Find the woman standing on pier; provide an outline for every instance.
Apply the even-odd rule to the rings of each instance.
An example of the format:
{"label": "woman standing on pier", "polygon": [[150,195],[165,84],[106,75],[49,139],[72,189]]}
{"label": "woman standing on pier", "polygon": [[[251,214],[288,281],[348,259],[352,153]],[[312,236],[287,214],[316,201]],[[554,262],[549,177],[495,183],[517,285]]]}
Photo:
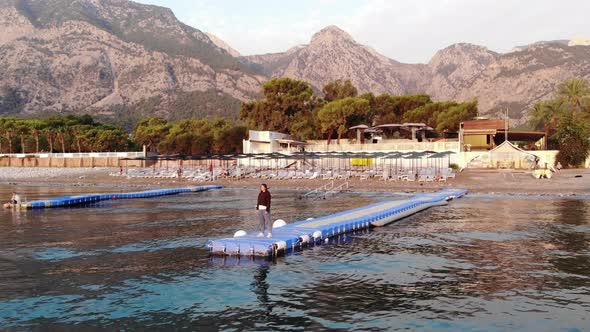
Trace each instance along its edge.
{"label": "woman standing on pier", "polygon": [[272,238],[272,222],[270,210],[271,208],[271,195],[266,184],[261,184],[257,202],[256,209],[258,211],[259,225],[260,232],[257,237],[263,237],[265,229],[268,231],[267,238]]}

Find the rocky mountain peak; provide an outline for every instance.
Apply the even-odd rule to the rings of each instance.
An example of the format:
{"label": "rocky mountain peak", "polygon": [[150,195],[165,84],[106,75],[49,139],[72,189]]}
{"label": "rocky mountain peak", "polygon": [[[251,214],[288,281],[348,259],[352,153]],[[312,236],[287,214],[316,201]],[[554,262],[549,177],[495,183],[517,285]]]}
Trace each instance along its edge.
{"label": "rocky mountain peak", "polygon": [[452,74],[456,69],[461,68],[467,72],[476,73],[485,67],[494,62],[498,54],[489,50],[482,46],[466,43],[457,43],[438,51],[432,58],[429,64],[433,72],[447,76]]}
{"label": "rocky mountain peak", "polygon": [[411,66],[396,62],[380,54],[376,51],[355,41],[350,34],[336,26],[332,25],[324,28],[313,35],[310,44],[293,48],[286,52],[260,56],[247,56],[247,60],[262,68],[273,77],[288,77],[306,81],[319,91],[325,84],[338,79],[350,79],[360,92],[367,92],[382,93],[386,92],[398,94],[422,91],[415,77],[421,77],[424,65]]}
{"label": "rocky mountain peak", "polygon": [[326,27],[314,34],[311,40],[311,44],[326,43],[328,44],[343,40],[355,42],[352,36],[345,31],[334,25],[331,25]]}
{"label": "rocky mountain peak", "polygon": [[238,51],[233,48],[223,40],[216,36],[216,35],[206,32],[206,34],[213,43],[218,47],[228,52],[231,56],[236,57],[240,57],[241,55]]}
{"label": "rocky mountain peak", "polygon": [[496,53],[491,51],[485,47],[468,43],[456,43],[438,51],[435,54],[432,58],[430,62],[431,65],[441,60],[445,59],[453,59],[456,61],[462,61],[466,58],[475,59],[484,63],[489,63],[496,55]]}
{"label": "rocky mountain peak", "polygon": [[[106,109],[112,105],[132,105],[141,101],[151,100],[152,109],[163,114],[176,111],[171,105],[181,98],[203,99],[222,112],[226,106],[236,113],[237,100],[247,100],[258,93],[263,78],[245,71],[229,51],[216,45],[206,34],[179,21],[170,9],[123,0],[0,0],[0,87],[18,92],[23,107],[1,110],[0,114],[8,112],[16,113],[57,112],[76,110]],[[208,106],[199,106],[199,112],[203,112]],[[198,102],[189,103],[184,100],[183,104],[207,104]]]}

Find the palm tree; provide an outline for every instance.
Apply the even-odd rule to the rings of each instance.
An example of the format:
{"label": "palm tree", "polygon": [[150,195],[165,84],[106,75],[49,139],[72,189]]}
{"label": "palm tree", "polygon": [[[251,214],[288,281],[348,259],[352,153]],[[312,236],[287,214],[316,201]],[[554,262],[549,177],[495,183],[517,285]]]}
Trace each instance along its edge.
{"label": "palm tree", "polygon": [[88,130],[90,126],[81,124],[77,125],[72,126],[72,134],[74,137],[78,151],[78,153],[81,153],[82,148],[82,144],[85,139],[85,135]]}
{"label": "palm tree", "polygon": [[59,141],[61,145],[61,152],[64,153],[66,152],[65,147],[65,138],[69,131],[69,129],[67,126],[63,125],[57,128],[57,138]]}
{"label": "palm tree", "polygon": [[535,103],[532,108],[528,111],[530,119],[529,122],[532,127],[538,130],[544,130],[547,140],[554,135],[554,133],[560,120],[566,112],[566,106],[563,100],[559,99],[555,99],[547,101]]}
{"label": "palm tree", "polygon": [[570,104],[572,113],[575,115],[577,110],[582,108],[582,103],[584,98],[590,96],[590,87],[587,81],[583,79],[571,79],[558,85],[557,90],[557,96],[566,100]]}
{"label": "palm tree", "polygon": [[2,134],[4,131],[4,125],[6,121],[6,119],[4,118],[0,118],[0,154],[1,154],[3,150],[2,149],[2,143],[3,139]]}
{"label": "palm tree", "polygon": [[29,121],[28,122],[28,126],[29,124],[31,134],[34,138],[35,142],[36,153],[39,153],[39,148],[40,134],[45,130],[46,126],[45,122],[38,120],[31,120]]}
{"label": "palm tree", "polygon": [[55,130],[56,129],[48,125],[43,129],[43,133],[45,134],[49,147],[49,152],[52,153],[53,153],[54,148],[53,150],[54,142],[55,140],[57,135]]}
{"label": "palm tree", "polygon": [[27,122],[28,121],[21,120],[17,122],[16,123],[16,131],[19,137],[20,137],[21,153],[25,154],[26,153],[26,149],[25,138],[29,133],[30,132],[30,128]]}
{"label": "palm tree", "polygon": [[1,119],[3,123],[2,122],[3,133],[8,143],[9,151],[10,155],[12,152],[12,139],[14,138],[15,126],[15,120],[11,118],[4,118],[6,119]]}

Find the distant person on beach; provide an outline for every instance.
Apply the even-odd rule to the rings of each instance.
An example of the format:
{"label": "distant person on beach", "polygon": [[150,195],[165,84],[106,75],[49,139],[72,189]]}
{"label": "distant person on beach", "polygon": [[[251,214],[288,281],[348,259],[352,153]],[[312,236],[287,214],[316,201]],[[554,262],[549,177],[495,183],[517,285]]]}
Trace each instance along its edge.
{"label": "distant person on beach", "polygon": [[19,195],[15,192],[13,192],[9,203],[15,205],[21,204],[21,199]]}
{"label": "distant person on beach", "polygon": [[257,237],[264,237],[264,231],[267,230],[267,238],[272,238],[272,230],[271,207],[271,195],[266,184],[261,184],[257,202],[256,209],[258,212],[259,224],[259,228],[260,232]]}
{"label": "distant person on beach", "polygon": [[120,176],[124,175],[123,174],[123,168],[124,167],[120,166]]}
{"label": "distant person on beach", "polygon": [[182,168],[179,167],[177,171],[177,175],[180,180],[182,178],[182,174],[183,172]]}

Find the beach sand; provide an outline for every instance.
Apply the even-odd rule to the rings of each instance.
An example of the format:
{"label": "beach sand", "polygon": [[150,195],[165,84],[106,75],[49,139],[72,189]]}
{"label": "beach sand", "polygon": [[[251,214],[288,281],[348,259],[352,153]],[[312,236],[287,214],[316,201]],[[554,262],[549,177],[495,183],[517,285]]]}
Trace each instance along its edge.
{"label": "beach sand", "polygon": [[[467,169],[457,175],[456,179],[451,179],[446,182],[425,183],[413,182],[386,182],[377,178],[366,180],[352,179],[348,181],[350,191],[376,192],[412,192],[433,191],[445,188],[464,188],[473,193],[497,193],[543,195],[579,195],[590,194],[590,169],[570,169],[555,173],[552,179],[534,179],[529,171],[505,170]],[[280,190],[285,189],[307,191],[312,190],[326,184],[328,180],[293,179],[289,180],[251,179],[234,180],[222,179],[212,182],[201,182],[173,179],[152,179],[109,176],[111,172],[117,173],[119,169],[109,168],[36,168],[2,167],[0,171],[0,185],[65,186],[90,187],[133,188],[150,188],[173,187],[216,183],[229,188],[257,188],[261,182],[267,183],[272,190]],[[336,185],[344,183],[344,180],[335,180]]]}

